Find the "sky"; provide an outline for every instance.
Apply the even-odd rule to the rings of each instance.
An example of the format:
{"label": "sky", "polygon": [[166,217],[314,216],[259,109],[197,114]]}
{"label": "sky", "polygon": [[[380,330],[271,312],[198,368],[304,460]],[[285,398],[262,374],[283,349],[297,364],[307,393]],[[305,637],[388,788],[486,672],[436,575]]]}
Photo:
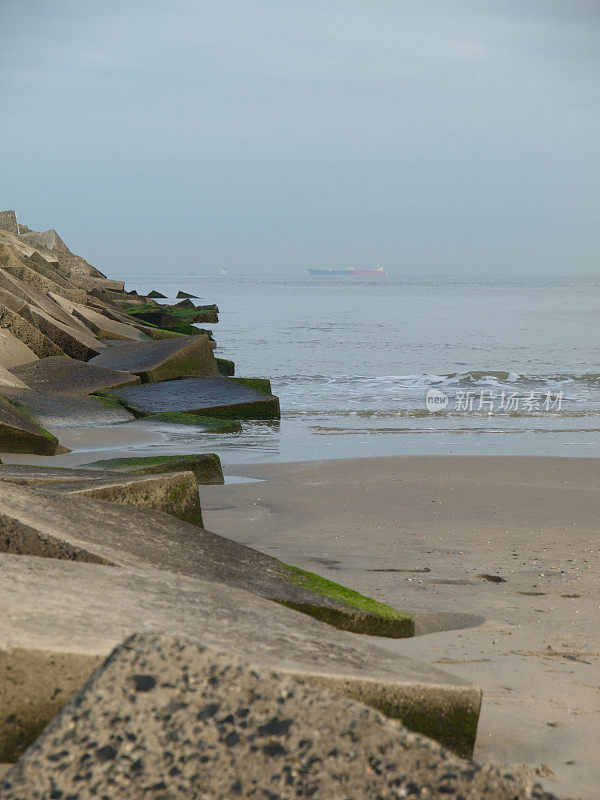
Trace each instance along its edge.
{"label": "sky", "polygon": [[109,275],[208,272],[305,274],[308,267],[382,265],[392,274],[600,274],[600,1],[585,0],[168,0],[0,0],[0,208],[14,208],[22,222],[38,230],[55,227],[70,247]]}

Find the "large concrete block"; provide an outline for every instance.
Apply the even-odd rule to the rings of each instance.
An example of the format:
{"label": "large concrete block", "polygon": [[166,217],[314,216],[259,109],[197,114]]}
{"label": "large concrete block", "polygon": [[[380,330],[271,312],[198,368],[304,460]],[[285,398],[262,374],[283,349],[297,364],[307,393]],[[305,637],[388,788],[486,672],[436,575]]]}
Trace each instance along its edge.
{"label": "large concrete block", "polygon": [[64,355],[64,351],[33,324],[29,321],[6,306],[0,303],[0,328],[7,330],[17,339],[22,342],[33,351],[36,356],[40,358],[57,355]]}
{"label": "large concrete block", "polygon": [[3,386],[15,387],[25,389],[30,388],[22,380],[16,377],[16,376],[0,363],[0,391]]}
{"label": "large concrete block", "polygon": [[133,374],[95,365],[88,362],[81,361],[65,356],[54,356],[12,368],[13,374],[22,380],[31,389],[84,395],[99,391],[141,383],[139,376]]}
{"label": "large concrete block", "polygon": [[310,797],[331,800],[397,800],[403,797],[444,798],[448,796],[492,800],[527,800],[552,797],[530,781],[493,766],[482,766],[456,757],[432,741],[412,733],[364,705],[267,669],[259,669],[228,653],[171,636],[149,633],[131,636],[117,648],[4,779],[2,790],[6,800],[87,796],[133,798],[267,798],[285,800]]}
{"label": "large concrete block", "polygon": [[[7,453],[31,453],[43,455],[54,455],[58,446],[58,440],[43,428],[19,410],[4,397],[0,395],[0,452]],[[12,388],[2,384],[0,390],[4,393]]]}
{"label": "large concrete block", "polygon": [[[414,622],[406,614],[365,597],[347,588],[284,564],[264,554],[207,531],[199,535],[196,525],[187,525],[165,515],[130,507],[118,509],[108,503],[100,505],[71,496],[58,499],[50,492],[85,493],[105,498],[103,480],[83,485],[78,478],[74,489],[56,481],[48,490],[43,486],[30,490],[4,483],[0,486],[0,522],[9,532],[4,540],[4,549],[27,554],[26,546],[35,541],[35,555],[43,554],[44,543],[51,541],[53,553],[58,543],[66,550],[87,553],[86,557],[124,566],[155,566],[178,574],[204,578],[251,591],[327,622],[341,629],[395,638],[410,636],[414,631]],[[141,477],[112,476],[107,480],[111,485],[141,482]],[[2,467],[2,473],[7,476],[9,469]],[[177,473],[173,478],[192,473]]]}
{"label": "large concrete block", "polygon": [[144,341],[148,338],[138,327],[119,320],[112,319],[98,310],[81,304],[73,303],[59,296],[52,297],[69,315],[82,322],[86,329],[92,331],[99,339],[131,341]]}
{"label": "large concrete block", "polygon": [[87,361],[106,349],[106,345],[98,340],[90,331],[85,331],[76,326],[67,325],[48,314],[40,308],[30,305],[22,312],[21,316],[26,319],[39,330],[49,339],[59,346],[63,352],[73,358]]}
{"label": "large concrete block", "polygon": [[[0,615],[0,660],[17,650],[31,652],[35,667],[45,659],[48,663],[45,680],[37,685],[37,693],[13,690],[9,697],[0,693],[0,718],[6,721],[0,730],[4,740],[4,753],[0,748],[0,761],[29,743],[55,712],[52,700],[63,684],[63,672],[49,663],[51,657],[60,654],[92,657],[105,655],[126,636],[137,631],[154,631],[177,635],[236,655],[256,666],[297,676],[365,703],[432,736],[460,752],[472,751],[481,699],[481,690],[444,671],[373,645],[373,641],[340,631],[245,591],[213,582],[154,569],[135,569],[69,560],[69,553],[58,559],[0,554],[0,606],[10,612]],[[29,671],[24,663],[14,677],[15,683],[27,683]],[[29,741],[23,734],[23,721],[35,729]]]}
{"label": "large concrete block", "polygon": [[35,361],[38,357],[31,348],[12,334],[10,330],[4,328],[0,328],[0,362],[4,367],[8,369]]}
{"label": "large concrete block", "polygon": [[140,376],[144,382],[154,382],[194,375],[218,375],[218,369],[208,337],[203,336],[168,339],[121,345],[105,349],[102,353],[92,359],[93,364],[131,372]]}
{"label": "large concrete block", "polygon": [[106,470],[136,474],[151,474],[180,471],[191,471],[194,475],[198,484],[205,485],[220,485],[224,483],[223,473],[219,456],[213,453],[205,453],[203,454],[177,455],[169,455],[142,457],[117,458],[96,461],[82,466],[88,468]]}
{"label": "large concrete block", "polygon": [[220,377],[193,378],[176,381],[164,381],[159,383],[115,390],[115,395],[130,407],[136,409],[138,413],[188,412],[205,416],[238,419],[277,419],[280,415],[279,402],[277,397],[263,393],[227,377]]}
{"label": "large concrete block", "polygon": [[86,429],[133,421],[134,416],[118,403],[107,398],[92,396],[82,396],[57,392],[41,391],[11,387],[3,387],[2,394],[10,400],[19,404],[40,424],[52,431],[57,431],[63,428],[77,428]]}
{"label": "large concrete block", "polygon": [[17,221],[16,215],[14,210],[6,210],[0,212],[0,230],[9,232],[15,235],[19,234],[19,227]]}

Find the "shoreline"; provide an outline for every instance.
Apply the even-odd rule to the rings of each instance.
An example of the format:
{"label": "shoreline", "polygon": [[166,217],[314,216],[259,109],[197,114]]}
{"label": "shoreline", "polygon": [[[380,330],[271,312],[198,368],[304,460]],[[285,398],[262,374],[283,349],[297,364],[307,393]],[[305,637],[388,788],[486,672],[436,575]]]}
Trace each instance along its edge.
{"label": "shoreline", "polygon": [[598,641],[596,573],[599,565],[596,537],[600,529],[596,506],[600,482],[597,459],[565,457],[407,457],[244,465],[227,471],[262,481],[200,488],[206,527],[282,560],[322,575],[414,615],[421,634],[410,640],[378,640],[383,648],[437,665],[481,686],[484,696],[475,752],[478,761],[527,765],[550,792],[600,798],[595,717],[600,707],[600,654],[593,644]]}

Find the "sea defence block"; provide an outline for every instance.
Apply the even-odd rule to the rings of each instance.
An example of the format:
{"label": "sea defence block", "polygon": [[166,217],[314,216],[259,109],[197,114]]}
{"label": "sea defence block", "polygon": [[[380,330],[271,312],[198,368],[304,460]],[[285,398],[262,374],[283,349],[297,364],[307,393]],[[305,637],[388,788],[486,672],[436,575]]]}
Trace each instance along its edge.
{"label": "sea defence block", "polygon": [[[327,622],[340,629],[395,638],[414,634],[414,623],[408,615],[336,584],[288,566],[264,554],[207,531],[199,535],[197,525],[188,525],[167,515],[131,507],[117,508],[110,503],[94,504],[73,495],[87,494],[115,501],[117,486],[143,484],[143,480],[191,477],[191,473],[178,473],[170,476],[111,476],[84,484],[79,478],[72,487],[54,477],[51,485],[25,489],[5,482],[0,485],[0,523],[8,532],[0,549],[27,554],[27,543],[35,542],[35,555],[43,555],[46,542],[51,542],[51,554],[56,551],[58,542],[64,551],[85,553],[85,560],[136,567],[153,566],[183,575],[202,578],[245,589]],[[3,468],[3,474],[13,482],[27,472],[25,467],[14,477],[15,469]],[[110,496],[104,489],[110,485]]]}
{"label": "sea defence block", "polygon": [[96,469],[123,472],[131,474],[151,474],[180,471],[191,471],[194,475],[198,484],[205,485],[220,485],[224,483],[224,479],[220,460],[217,454],[210,453],[205,454],[179,455],[168,455],[144,457],[116,458],[92,462],[83,466],[89,469]]}
{"label": "sea defence block", "polygon": [[152,290],[148,293],[147,297],[154,299],[166,299],[166,296],[156,290]]}
{"label": "sea defence block", "polygon": [[190,471],[164,472],[159,475],[124,475],[117,472],[101,473],[93,470],[27,466],[19,465],[0,465],[0,482],[37,487],[43,487],[45,491],[80,497],[93,497],[115,503],[157,510],[194,525],[202,526],[202,515],[195,477]]}
{"label": "sea defence block", "polygon": [[268,395],[226,377],[220,377],[193,378],[177,381],[169,381],[136,387],[131,387],[115,390],[114,394],[129,407],[141,414],[152,414],[168,412],[181,412],[198,414],[203,416],[239,419],[279,419],[280,413],[278,397]]}
{"label": "sea defence block", "polygon": [[195,295],[190,293],[188,293],[182,290],[179,290],[176,296],[177,299],[197,299],[199,298]]}
{"label": "sea defence block", "polygon": [[221,434],[238,433],[242,432],[242,426],[240,422],[235,420],[207,417],[195,414],[190,414],[179,412],[166,412],[164,413],[145,415],[141,421],[137,419],[129,424],[132,425],[152,425],[163,426],[168,429],[170,425],[193,427],[208,433],[217,433]]}
{"label": "sea defence block", "polygon": [[57,355],[64,355],[64,351],[50,339],[46,336],[33,324],[6,306],[0,303],[0,328],[9,331],[13,337],[20,341],[33,351],[36,356],[40,358]]}
{"label": "sea defence block", "polygon": [[2,386],[6,386],[26,389],[28,388],[27,384],[17,377],[0,363],[0,391]]}
{"label": "sea defence block", "polygon": [[87,325],[98,338],[109,340],[140,341],[146,340],[147,336],[138,328],[134,326],[111,320],[102,314],[92,309],[78,306],[74,306],[73,314]]}
{"label": "sea defence block", "polygon": [[5,799],[89,796],[160,799],[168,797],[242,798],[263,797],[292,800],[302,797],[396,800],[405,796],[483,798],[490,800],[527,800],[551,797],[525,778],[517,778],[498,768],[461,760],[436,744],[359,703],[267,669],[259,669],[228,653],[164,634],[134,634],[118,646],[0,784]]}
{"label": "sea defence block", "polygon": [[39,360],[13,368],[12,373],[22,380],[30,389],[85,395],[98,391],[141,383],[139,376],[129,373],[98,366],[64,356],[56,356]]}
{"label": "sea defence block", "polygon": [[136,418],[116,401],[103,397],[76,395],[58,392],[42,391],[12,387],[2,387],[2,394],[12,402],[16,403],[40,424],[52,431],[68,428],[89,428],[131,421]]}
{"label": "sea defence block", "polygon": [[14,336],[8,329],[0,328],[0,363],[8,369],[37,360],[37,356],[29,347]]}
{"label": "sea defence block", "polygon": [[39,308],[30,305],[20,314],[48,338],[61,348],[63,352],[73,358],[86,361],[99,354],[102,350],[106,349],[106,345],[101,342],[89,331],[85,331],[73,325],[66,325]]}
{"label": "sea defence block", "polygon": [[[17,408],[4,397],[0,395],[0,452],[9,453],[28,453],[51,456],[55,454],[58,446],[58,440],[52,435]],[[0,388],[3,392],[12,388],[2,384]]]}
{"label": "sea defence block", "polygon": [[[388,716],[415,725],[463,754],[469,754],[474,742],[481,699],[481,690],[446,672],[376,646],[372,641],[347,634],[238,588],[157,569],[133,569],[71,559],[67,553],[63,558],[36,558],[0,553],[0,605],[11,613],[0,615],[0,660],[17,650],[28,651],[37,670],[44,659],[48,665],[44,681],[33,686],[37,693],[13,691],[10,697],[0,692],[0,761],[9,760],[33,739],[56,712],[53,700],[63,684],[63,671],[52,667],[50,659],[57,654],[103,658],[126,636],[137,631],[148,630],[180,636],[234,654],[258,667],[276,670],[328,688],[377,708]],[[28,667],[23,661],[13,680],[24,683],[28,680]],[[117,511],[137,510],[115,507]]]}
{"label": "sea defence block", "polygon": [[90,362],[95,365],[131,372],[140,376],[143,382],[155,382],[195,375],[211,376],[219,373],[208,336],[202,336],[168,339],[121,345],[107,349]]}

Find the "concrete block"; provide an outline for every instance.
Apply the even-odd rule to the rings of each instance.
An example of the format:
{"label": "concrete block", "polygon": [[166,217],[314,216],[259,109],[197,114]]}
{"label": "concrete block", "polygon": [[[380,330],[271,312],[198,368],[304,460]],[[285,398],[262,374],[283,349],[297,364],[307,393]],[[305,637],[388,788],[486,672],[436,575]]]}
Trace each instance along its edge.
{"label": "concrete block", "polygon": [[134,416],[116,401],[102,397],[77,395],[12,387],[2,387],[2,394],[12,402],[16,402],[32,417],[40,424],[52,431],[57,431],[63,428],[91,428],[112,425],[133,420]]}
{"label": "concrete block", "polygon": [[26,319],[39,330],[49,339],[59,346],[63,352],[72,358],[86,361],[99,354],[102,350],[106,349],[106,345],[98,340],[90,331],[85,331],[76,326],[67,325],[48,314],[40,308],[30,305],[22,312],[22,317]]}
{"label": "concrete block", "polygon": [[12,334],[12,336],[20,341],[33,351],[36,356],[40,358],[57,355],[64,355],[64,351],[33,324],[4,305],[0,304],[0,328],[7,330]]}
{"label": "concrete block", "polygon": [[203,336],[179,338],[127,344],[105,349],[102,353],[91,360],[93,364],[135,373],[141,377],[142,381],[153,382],[194,375],[218,375],[218,369],[208,337]]}
{"label": "concrete block", "polygon": [[452,796],[496,800],[527,800],[551,797],[529,780],[493,766],[482,766],[458,758],[430,740],[415,734],[360,703],[320,689],[271,670],[259,669],[228,653],[171,636],[149,633],[133,635],[116,648],[4,780],[3,795],[8,800],[90,796],[164,800],[168,798],[263,798],[294,800],[300,797],[367,800],[395,800],[409,796],[435,798]]}
{"label": "concrete block", "polygon": [[0,328],[0,364],[9,369],[24,364],[30,363],[38,358],[31,348],[14,336],[9,329]]}
{"label": "concrete block", "polygon": [[191,471],[194,475],[198,484],[205,485],[220,485],[224,483],[224,479],[220,460],[217,454],[210,453],[203,454],[177,455],[168,455],[144,457],[116,458],[92,462],[82,466],[86,468],[125,472],[131,474],[150,474],[180,471]]}
{"label": "concrete block", "polygon": [[65,356],[54,356],[12,368],[13,374],[19,378],[31,389],[83,395],[90,394],[97,391],[138,384],[140,380],[139,376],[129,373],[95,365],[88,362],[81,361]]}
{"label": "concrete block", "polygon": [[115,390],[114,394],[129,407],[141,414],[152,414],[168,412],[182,412],[199,414],[205,416],[238,419],[278,419],[280,414],[278,397],[265,394],[228,378],[220,377],[192,378],[176,381],[164,381],[159,383]]}
{"label": "concrete block", "polygon": [[[11,403],[4,396],[0,396],[0,452],[7,453],[30,453],[44,455],[54,455],[58,446],[58,440]],[[4,393],[13,388],[2,384],[0,390]]]}
{"label": "concrete block", "polygon": [[[439,669],[383,649],[369,640],[339,631],[246,591],[214,582],[155,569],[144,570],[73,561],[67,553],[61,558],[37,558],[0,553],[0,606],[11,610],[0,616],[0,658],[18,648],[38,655],[38,661],[56,653],[103,658],[126,636],[137,631],[154,631],[174,635],[223,650],[260,668],[279,671],[328,688],[376,708],[392,718],[417,726],[463,754],[472,751],[481,699],[481,690]],[[3,721],[4,746],[11,753],[28,744],[21,734],[20,718],[49,721],[56,709],[47,707],[64,682],[62,670],[47,671],[46,681],[37,683],[37,695],[20,694],[17,686],[8,699],[0,693],[0,717]],[[28,671],[25,664],[14,680],[26,682]],[[0,751],[0,760],[8,760],[6,751]]]}

